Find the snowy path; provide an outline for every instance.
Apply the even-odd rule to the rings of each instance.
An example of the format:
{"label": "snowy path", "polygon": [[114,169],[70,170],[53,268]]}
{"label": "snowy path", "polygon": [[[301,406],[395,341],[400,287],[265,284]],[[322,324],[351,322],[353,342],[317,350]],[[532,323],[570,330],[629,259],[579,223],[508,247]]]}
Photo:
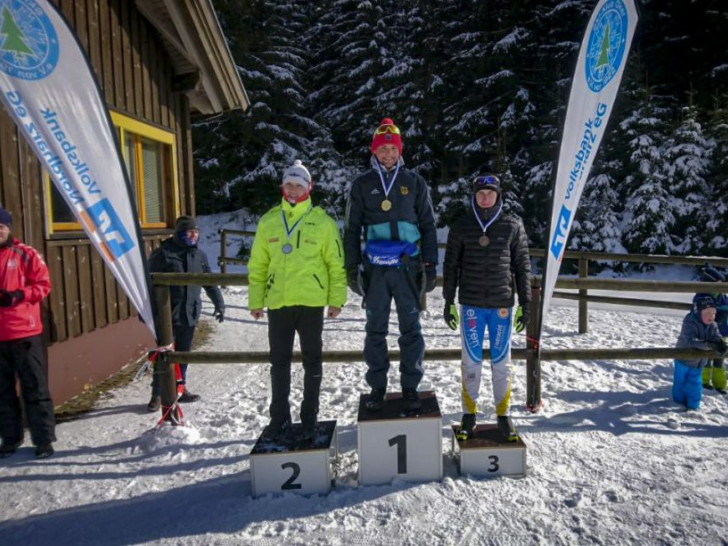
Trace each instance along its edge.
{"label": "snowy path", "polygon": [[[192,365],[189,386],[204,397],[200,403],[184,406],[190,427],[153,429],[158,416],[147,414],[148,378],[117,390],[81,419],[58,426],[57,454],[49,460],[36,462],[27,444],[14,457],[0,461],[0,541],[3,545],[158,544],[342,545],[399,544],[723,544],[728,513],[728,475],[725,470],[728,447],[728,398],[707,392],[701,412],[683,413],[669,399],[672,369],[670,361],[563,361],[543,364],[544,412],[533,416],[524,410],[525,362],[514,361],[513,417],[529,448],[527,477],[484,480],[459,477],[450,452],[449,424],[461,417],[458,362],[427,362],[422,390],[436,390],[443,415],[444,479],[440,482],[413,484],[397,481],[385,486],[357,486],[356,405],[360,392],[366,392],[363,364],[326,364],[321,402],[321,419],[338,419],[340,458],[337,465],[336,488],[326,496],[301,497],[291,493],[252,499],[248,455],[267,419],[269,383],[266,365]],[[545,348],[590,347],[670,346],[676,340],[682,313],[668,312],[644,314],[591,307],[589,334],[577,335],[576,309],[558,300],[547,318]],[[245,307],[245,288],[227,288],[228,320],[215,328],[208,350],[267,350],[266,323],[252,321]],[[364,314],[355,302],[348,304],[340,319],[326,322],[324,348],[353,350],[362,347]],[[440,321],[441,299],[437,290],[423,323],[428,347],[456,347],[458,340]],[[488,370],[481,386],[482,420],[493,420]],[[295,365],[293,405],[300,403],[302,372]],[[397,373],[390,372],[390,385],[398,385]],[[515,336],[515,346],[523,346],[523,336]]]}

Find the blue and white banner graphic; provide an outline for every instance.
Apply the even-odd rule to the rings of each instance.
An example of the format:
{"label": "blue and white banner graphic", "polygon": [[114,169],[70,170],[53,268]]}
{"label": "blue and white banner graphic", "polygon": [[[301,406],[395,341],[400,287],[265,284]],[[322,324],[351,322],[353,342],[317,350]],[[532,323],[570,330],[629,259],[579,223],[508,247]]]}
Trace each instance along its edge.
{"label": "blue and white banner graphic", "polygon": [[554,185],[553,204],[543,281],[542,312],[542,323],[548,310],[568,238],[581,195],[592,164],[602,139],[622,77],[638,18],[633,0],[600,0],[595,8],[587,27],[579,55],[571,89]]}
{"label": "blue and white banner graphic", "polygon": [[155,335],[146,263],[140,228],[131,189],[116,140],[114,129],[94,75],[75,36],[58,12],[47,0],[0,0],[0,92],[3,103],[47,171],[53,182],[151,331]]}

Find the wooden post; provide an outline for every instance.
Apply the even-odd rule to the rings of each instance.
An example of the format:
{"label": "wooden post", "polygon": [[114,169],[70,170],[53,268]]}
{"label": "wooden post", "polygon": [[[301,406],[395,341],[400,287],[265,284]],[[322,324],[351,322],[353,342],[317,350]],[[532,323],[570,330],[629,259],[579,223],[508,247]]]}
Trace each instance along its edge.
{"label": "wooden post", "polygon": [[539,354],[540,334],[539,330],[542,323],[541,310],[541,279],[533,276],[532,281],[531,316],[526,331],[527,349],[531,352],[526,360],[527,378],[526,389],[526,409],[532,413],[537,413],[542,409],[541,390],[541,364]]}
{"label": "wooden post", "polygon": [[[159,375],[161,390],[161,397],[162,415],[166,415],[165,420],[170,422],[174,425],[181,424],[182,417],[177,406],[172,410],[166,411],[176,403],[177,395],[176,379],[172,362],[168,362],[164,350],[154,362],[154,373]],[[154,285],[153,290],[156,308],[155,324],[159,347],[169,347],[173,342],[173,336],[172,319],[169,287]]]}
{"label": "wooden post", "polygon": [[[579,289],[579,308],[578,315],[579,325],[578,327],[580,335],[588,332],[588,304],[587,299],[588,289]],[[583,257],[578,260],[579,278],[587,279],[588,275],[588,258]]]}
{"label": "wooden post", "polygon": [[226,256],[226,247],[227,231],[224,229],[220,229],[219,232],[221,234],[220,245],[221,245],[220,250],[218,262],[221,269],[221,273],[225,274],[227,265]]}

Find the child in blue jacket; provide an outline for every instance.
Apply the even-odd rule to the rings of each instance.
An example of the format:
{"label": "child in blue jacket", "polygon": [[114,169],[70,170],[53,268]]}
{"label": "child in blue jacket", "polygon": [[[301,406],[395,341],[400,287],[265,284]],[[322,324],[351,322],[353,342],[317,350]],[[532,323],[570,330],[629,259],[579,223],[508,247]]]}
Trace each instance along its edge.
{"label": "child in blue jacket", "polygon": [[[710,389],[714,388],[722,394],[727,394],[727,378],[723,358],[710,359],[702,372],[702,383],[704,388]],[[718,326],[720,334],[724,338],[728,336],[728,295],[721,293],[711,293],[707,294],[704,293],[696,294],[693,301],[703,296],[710,296],[713,298],[717,311],[715,322]],[[725,276],[719,271],[707,262],[701,269],[701,280],[708,282],[725,282]]]}
{"label": "child in blue jacket", "polygon": [[[684,317],[676,348],[694,348],[717,352],[724,355],[728,349],[726,343],[720,335],[715,319],[716,315],[716,306],[712,297],[704,295],[695,298],[691,311]],[[672,395],[674,401],[685,406],[686,410],[695,410],[699,408],[702,397],[702,370],[708,362],[708,358],[684,360],[675,359]]]}

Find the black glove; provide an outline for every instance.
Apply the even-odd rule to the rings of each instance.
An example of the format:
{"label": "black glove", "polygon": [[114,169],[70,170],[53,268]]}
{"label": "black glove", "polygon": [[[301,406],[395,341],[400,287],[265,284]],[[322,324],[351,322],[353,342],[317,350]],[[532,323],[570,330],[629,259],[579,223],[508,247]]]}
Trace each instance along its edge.
{"label": "black glove", "polygon": [[530,310],[526,307],[519,306],[516,312],[515,321],[515,331],[518,333],[522,332],[527,326],[529,322],[530,316]]}
{"label": "black glove", "polygon": [[216,307],[213,313],[213,318],[215,318],[218,322],[222,323],[224,320],[224,308],[220,307]]}
{"label": "black glove", "polygon": [[347,270],[347,282],[348,286],[353,292],[362,297],[364,297],[364,291],[362,278],[360,269],[357,265]]}
{"label": "black glove", "polygon": [[24,293],[22,290],[10,291],[4,290],[0,290],[0,307],[9,307],[14,306],[18,304],[24,300]]}
{"label": "black glove", "polygon": [[436,272],[436,268],[435,264],[425,264],[425,291],[430,292],[434,290],[437,284]]}
{"label": "black glove", "polygon": [[443,318],[448,327],[452,330],[457,330],[459,323],[459,315],[457,310],[457,306],[452,302],[447,302],[446,300],[445,307],[443,313]]}

